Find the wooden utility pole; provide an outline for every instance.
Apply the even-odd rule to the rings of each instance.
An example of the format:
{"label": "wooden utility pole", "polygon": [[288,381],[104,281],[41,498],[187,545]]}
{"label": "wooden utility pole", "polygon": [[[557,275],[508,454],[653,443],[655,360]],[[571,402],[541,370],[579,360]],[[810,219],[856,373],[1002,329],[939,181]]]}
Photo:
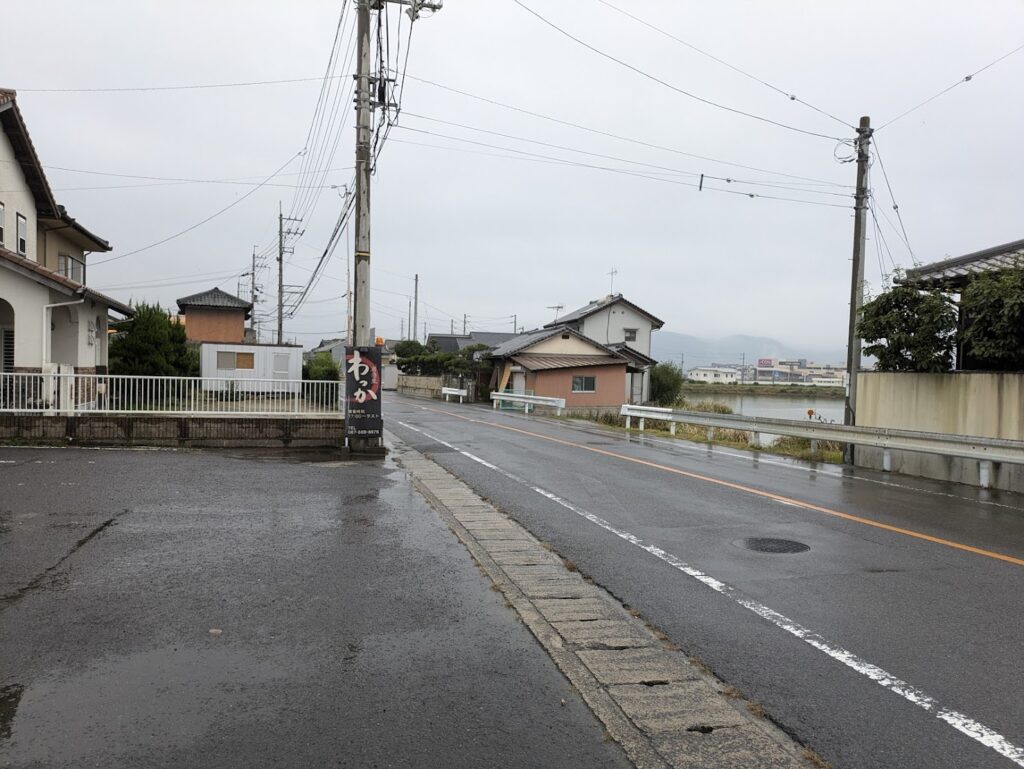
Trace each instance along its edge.
{"label": "wooden utility pole", "polygon": [[[860,119],[856,142],[857,173],[855,197],[854,239],[853,248],[847,366],[848,378],[847,394],[844,412],[844,425],[856,425],[857,374],[861,361],[861,341],[856,328],[860,319],[864,298],[864,257],[866,241],[867,210],[868,200],[867,177],[870,158],[870,141],[872,134],[869,117],[865,116]],[[847,444],[845,460],[852,465],[854,448],[852,444]]]}

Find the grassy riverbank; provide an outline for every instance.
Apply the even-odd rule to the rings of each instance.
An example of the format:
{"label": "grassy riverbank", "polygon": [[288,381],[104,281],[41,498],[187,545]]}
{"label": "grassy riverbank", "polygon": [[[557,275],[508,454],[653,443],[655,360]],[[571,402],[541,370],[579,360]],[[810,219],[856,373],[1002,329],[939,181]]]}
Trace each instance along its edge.
{"label": "grassy riverbank", "polygon": [[716,384],[707,384],[687,381],[682,386],[681,393],[682,397],[691,396],[697,398],[709,395],[752,395],[831,399],[842,400],[845,396],[844,388],[838,387],[821,387],[794,385]]}
{"label": "grassy riverbank", "polygon": [[[842,444],[818,440],[818,450],[812,452],[810,439],[782,436],[773,445],[755,446],[751,443],[752,435],[746,431],[726,429],[716,429],[711,444],[727,447],[791,457],[797,459],[835,464],[843,464]],[[708,443],[706,428],[699,425],[677,424],[675,437],[669,432],[669,423],[648,418],[645,422],[645,433],[660,437]],[[733,414],[732,409],[722,404],[709,401],[699,401],[695,402],[683,400],[676,407],[685,410],[724,414]],[[624,416],[607,414],[590,420],[617,431],[635,433],[640,431],[635,427],[627,431]]]}

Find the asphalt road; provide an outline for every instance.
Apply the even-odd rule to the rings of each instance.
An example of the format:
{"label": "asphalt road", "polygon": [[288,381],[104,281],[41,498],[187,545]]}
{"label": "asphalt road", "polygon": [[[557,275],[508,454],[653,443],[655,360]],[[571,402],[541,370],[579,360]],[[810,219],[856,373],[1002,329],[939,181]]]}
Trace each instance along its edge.
{"label": "asphalt road", "polygon": [[13,769],[188,767],[316,767],[566,767],[624,769],[630,765],[618,745],[602,740],[603,728],[501,597],[472,564],[468,554],[391,461],[340,463],[331,457],[203,452],[0,448],[0,766]]}
{"label": "asphalt road", "polygon": [[[392,396],[385,405],[387,428],[455,473],[569,559],[748,697],[763,704],[772,719],[839,769],[952,769],[1024,766],[1024,497],[872,472],[817,468],[779,458],[663,440],[643,440],[608,431],[492,410]],[[799,554],[770,554],[745,549],[744,538],[783,538],[810,546]]]}

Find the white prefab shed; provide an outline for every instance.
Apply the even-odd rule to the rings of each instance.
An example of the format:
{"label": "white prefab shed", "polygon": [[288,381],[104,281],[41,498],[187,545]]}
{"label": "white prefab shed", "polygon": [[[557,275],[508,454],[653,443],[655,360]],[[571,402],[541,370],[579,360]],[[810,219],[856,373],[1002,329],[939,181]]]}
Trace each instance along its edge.
{"label": "white prefab shed", "polygon": [[[250,344],[240,343],[200,343],[200,370],[202,378],[210,380],[222,380],[204,382],[204,389],[229,389],[232,385],[226,380],[234,380],[234,389],[243,392],[300,392],[302,373],[302,347],[297,345]],[[285,381],[292,382],[286,386],[279,383]]]}

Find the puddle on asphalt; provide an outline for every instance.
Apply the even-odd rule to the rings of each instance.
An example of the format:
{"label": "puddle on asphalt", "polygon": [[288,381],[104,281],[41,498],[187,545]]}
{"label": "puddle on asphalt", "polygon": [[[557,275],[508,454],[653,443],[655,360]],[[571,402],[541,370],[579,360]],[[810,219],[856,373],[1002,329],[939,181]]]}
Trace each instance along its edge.
{"label": "puddle on asphalt", "polygon": [[25,687],[19,684],[11,684],[0,688],[0,741],[8,740],[11,735],[13,721]]}

